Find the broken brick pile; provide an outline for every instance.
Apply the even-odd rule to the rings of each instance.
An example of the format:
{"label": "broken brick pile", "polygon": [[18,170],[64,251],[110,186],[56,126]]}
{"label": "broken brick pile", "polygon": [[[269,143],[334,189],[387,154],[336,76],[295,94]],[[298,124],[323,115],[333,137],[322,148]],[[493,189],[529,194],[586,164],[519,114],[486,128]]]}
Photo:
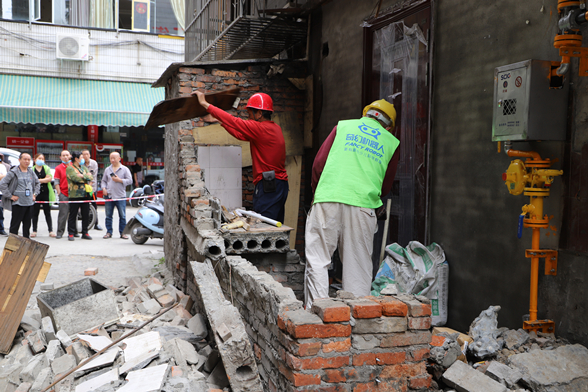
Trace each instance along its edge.
{"label": "broken brick pile", "polygon": [[200,313],[191,314],[188,309],[193,309],[193,302],[190,297],[170,284],[162,284],[163,276],[159,275],[161,280],[154,276],[147,279],[136,277],[128,279],[128,286],[115,289],[120,319],[115,324],[77,333],[70,336],[61,329],[55,328],[49,316],[42,318],[38,309],[30,309],[26,311],[12,349],[8,355],[0,357],[0,392],[38,392],[114,341],[128,334],[167,306],[180,303],[175,307],[137,332],[125,339],[68,376],[54,387],[55,392],[85,392],[93,390],[103,392],[125,391],[129,392],[142,391],[186,392],[199,391],[222,391],[229,383],[215,339],[205,315]]}
{"label": "broken brick pile", "polygon": [[259,271],[249,261],[237,256],[228,256],[217,261],[215,269],[226,298],[230,299],[243,318],[248,335],[252,341],[262,379],[267,382],[270,391],[303,391],[308,390],[335,391],[367,391],[385,387],[389,390],[421,390],[430,386],[431,377],[426,370],[426,360],[429,355],[431,336],[431,306],[426,298],[406,295],[356,298],[349,293],[339,292],[338,298],[316,301],[311,311],[304,310],[301,302],[296,299],[291,289],[284,287],[269,275]]}

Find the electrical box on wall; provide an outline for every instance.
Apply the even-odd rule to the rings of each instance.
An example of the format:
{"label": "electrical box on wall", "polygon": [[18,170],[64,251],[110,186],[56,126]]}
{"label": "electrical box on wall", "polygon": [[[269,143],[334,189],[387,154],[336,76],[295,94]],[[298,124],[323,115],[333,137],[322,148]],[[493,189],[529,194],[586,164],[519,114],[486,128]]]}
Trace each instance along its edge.
{"label": "electrical box on wall", "polygon": [[569,82],[563,77],[552,75],[552,70],[558,67],[560,63],[538,60],[528,60],[495,68],[494,104],[493,110],[492,141],[565,140],[566,136]]}

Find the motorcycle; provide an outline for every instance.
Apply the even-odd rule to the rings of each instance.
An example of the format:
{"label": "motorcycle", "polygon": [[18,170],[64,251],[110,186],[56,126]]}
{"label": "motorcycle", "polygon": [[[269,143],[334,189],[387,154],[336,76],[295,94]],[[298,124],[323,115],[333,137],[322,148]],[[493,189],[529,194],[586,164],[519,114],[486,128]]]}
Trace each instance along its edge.
{"label": "motorcycle", "polygon": [[[153,190],[153,194],[159,195],[164,193],[164,180],[155,180],[151,185],[151,189]],[[145,186],[150,186],[146,185],[143,187],[134,188],[130,195],[131,198],[140,197],[145,195],[144,190]],[[128,201],[130,205],[135,208],[143,206],[148,199],[132,199]]]}
{"label": "motorcycle", "polygon": [[[127,224],[122,234],[130,235],[132,240],[136,244],[144,244],[150,238],[163,238],[164,232],[164,208],[163,201],[164,195],[155,198],[141,199],[146,201],[136,214]],[[147,196],[155,194],[150,185],[143,186],[143,195]]]}

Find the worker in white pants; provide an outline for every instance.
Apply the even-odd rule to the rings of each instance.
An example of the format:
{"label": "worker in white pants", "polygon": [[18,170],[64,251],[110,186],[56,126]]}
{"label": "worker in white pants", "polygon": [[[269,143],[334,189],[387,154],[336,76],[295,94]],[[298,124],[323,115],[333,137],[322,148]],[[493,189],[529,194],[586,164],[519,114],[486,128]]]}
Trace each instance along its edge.
{"label": "worker in white pants", "polygon": [[338,247],[343,267],[343,289],[359,296],[369,295],[373,273],[372,261],[373,241],[377,220],[375,209],[382,206],[381,195],[387,195],[391,190],[398,162],[398,139],[391,134],[396,118],[396,112],[393,105],[384,100],[379,100],[365,107],[362,119],[340,121],[322,145],[313,163],[312,184],[314,192],[314,202],[306,221],[305,242],[306,268],[305,275],[305,305],[308,310],[315,299],[329,297],[329,284],[328,269],[333,253]]}
{"label": "worker in white pants", "polygon": [[369,296],[372,277],[372,266],[373,236],[376,229],[377,220],[374,209],[362,208],[340,203],[331,203],[327,202],[314,204],[306,221],[306,253],[307,265],[305,273],[305,297],[311,302],[318,298],[325,298],[329,296],[328,285],[328,268],[333,254],[338,246],[341,260],[344,260],[343,273],[343,290],[353,293],[357,296]]}

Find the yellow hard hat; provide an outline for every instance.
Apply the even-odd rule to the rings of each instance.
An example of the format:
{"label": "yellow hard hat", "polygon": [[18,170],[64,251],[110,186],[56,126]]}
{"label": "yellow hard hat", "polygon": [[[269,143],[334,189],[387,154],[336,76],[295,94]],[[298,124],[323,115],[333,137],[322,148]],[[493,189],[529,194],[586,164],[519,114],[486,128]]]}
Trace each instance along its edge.
{"label": "yellow hard hat", "polygon": [[[383,99],[375,101],[368,105],[363,109],[363,116],[366,116],[370,110],[375,110],[379,112],[383,113],[389,117],[391,121],[391,127],[394,128],[397,115],[394,105]],[[385,118],[384,120],[385,124],[387,122]]]}

